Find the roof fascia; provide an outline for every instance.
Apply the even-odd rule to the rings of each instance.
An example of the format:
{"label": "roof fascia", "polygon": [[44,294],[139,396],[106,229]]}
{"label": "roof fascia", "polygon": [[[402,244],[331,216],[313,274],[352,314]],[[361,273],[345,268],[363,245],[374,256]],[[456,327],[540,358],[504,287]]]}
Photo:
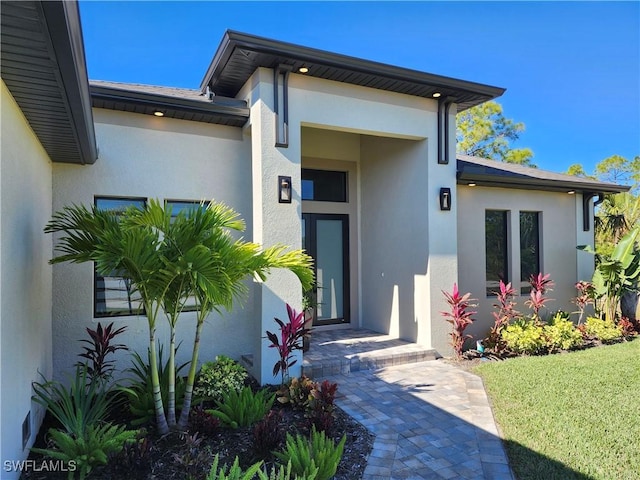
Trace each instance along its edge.
{"label": "roof fascia", "polygon": [[487,96],[494,98],[502,95],[506,89],[468,81],[442,76],[340,54],[251,35],[233,31],[227,30],[219,47],[201,83],[200,87],[203,92],[216,74],[225,67],[226,63],[236,47],[259,52],[291,57],[300,60],[320,63],[326,65],[343,68],[369,74],[383,76],[395,79],[430,85],[434,85]]}
{"label": "roof fascia", "polygon": [[92,98],[106,100],[137,104],[143,106],[155,107],[160,109],[164,108],[202,114],[226,116],[245,120],[249,118],[250,111],[248,107],[238,107],[213,103],[208,103],[195,100],[181,98],[143,92],[136,92],[103,86],[92,85],[90,88]]}
{"label": "roof fascia", "polygon": [[91,105],[82,31],[77,1],[37,2],[42,15],[47,33],[46,38],[58,67],[57,71],[70,117],[70,123],[79,149],[81,164],[94,164],[98,155]]}

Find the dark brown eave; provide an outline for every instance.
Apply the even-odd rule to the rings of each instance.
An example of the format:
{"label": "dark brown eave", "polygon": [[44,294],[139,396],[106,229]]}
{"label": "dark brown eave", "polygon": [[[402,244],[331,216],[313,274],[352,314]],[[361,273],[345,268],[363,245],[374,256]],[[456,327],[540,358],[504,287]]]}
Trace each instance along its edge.
{"label": "dark brown eave", "polygon": [[1,12],[1,76],[51,160],[55,162],[91,164],[96,161],[97,151],[89,91],[82,32],[77,1],[3,1]]}
{"label": "dark brown eave", "polygon": [[478,186],[560,192],[601,193],[617,193],[629,191],[629,186],[606,183],[580,177],[572,178],[568,175],[558,174],[531,168],[516,167],[520,172],[512,171],[513,166],[507,164],[503,167],[483,165],[466,160],[457,159],[457,185],[466,185],[473,183]]}
{"label": "dark brown eave", "polygon": [[176,97],[102,86],[90,85],[91,95],[94,107],[136,113],[152,115],[157,111],[161,111],[164,117],[207,123],[211,123],[238,127],[242,127],[247,121],[249,117],[249,109],[245,106],[234,106],[217,103],[213,101],[209,102]]}
{"label": "dark brown eave", "polygon": [[432,99],[435,92],[441,93],[441,98],[450,97],[457,103],[458,112],[503,95],[505,89],[399,67],[329,52],[233,31],[227,31],[200,85],[201,90],[205,91],[207,86],[218,95],[235,97],[240,89],[255,71],[259,67],[274,68],[280,65],[290,66],[295,73],[302,66],[309,68],[308,76],[390,91]]}

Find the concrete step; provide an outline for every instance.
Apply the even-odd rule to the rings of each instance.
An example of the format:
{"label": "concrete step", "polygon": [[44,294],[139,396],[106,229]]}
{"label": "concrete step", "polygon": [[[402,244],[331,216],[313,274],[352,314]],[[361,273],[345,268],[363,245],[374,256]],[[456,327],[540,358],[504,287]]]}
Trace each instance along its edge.
{"label": "concrete step", "polygon": [[437,352],[432,349],[410,342],[368,330],[355,329],[314,331],[311,336],[311,345],[309,351],[304,353],[302,370],[304,374],[311,378],[320,378],[331,375],[348,373],[364,370],[374,370],[390,366],[421,362],[438,358]]}

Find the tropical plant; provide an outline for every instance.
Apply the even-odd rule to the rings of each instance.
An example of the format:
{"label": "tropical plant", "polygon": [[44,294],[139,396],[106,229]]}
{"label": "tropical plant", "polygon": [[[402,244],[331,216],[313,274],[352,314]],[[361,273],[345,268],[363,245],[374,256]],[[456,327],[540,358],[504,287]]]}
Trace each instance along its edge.
{"label": "tropical plant", "polygon": [[199,405],[192,409],[190,415],[189,431],[199,433],[203,435],[210,435],[217,431],[220,426],[220,420],[206,411],[201,405]]}
{"label": "tropical plant", "polygon": [[623,331],[622,327],[618,326],[612,321],[608,319],[603,319],[596,317],[588,317],[585,323],[585,332],[588,336],[596,338],[605,343],[612,342],[620,339],[623,335]]}
{"label": "tropical plant", "polygon": [[55,448],[49,449],[32,448],[33,452],[39,453],[54,459],[61,460],[69,464],[73,464],[74,469],[69,468],[68,479],[73,479],[77,471],[81,480],[83,480],[95,465],[106,465],[109,455],[121,451],[126,442],[135,442],[138,432],[134,430],[126,430],[124,426],[117,426],[108,423],[100,425],[94,424],[88,426],[86,430],[81,435],[70,434],[61,430],[51,429],[47,432]]}
{"label": "tropical plant", "polygon": [[516,303],[513,301],[516,291],[510,282],[506,284],[500,279],[499,291],[495,292],[497,303],[492,305],[497,311],[491,312],[494,319],[494,324],[489,333],[483,342],[484,347],[496,354],[502,353],[506,346],[501,337],[502,330],[514,319],[521,315],[515,308]]}
{"label": "tropical plant", "polygon": [[270,393],[266,388],[254,393],[251,388],[247,386],[239,392],[232,390],[226,392],[221,401],[217,402],[217,408],[205,411],[220,419],[225,424],[233,428],[244,427],[252,425],[265,417],[271,408],[275,399],[275,393]]}
{"label": "tropical plant", "polygon": [[460,294],[456,282],[454,284],[452,293],[442,291],[450,308],[450,312],[441,312],[447,321],[452,324],[451,343],[458,358],[462,356],[463,347],[466,339],[472,337],[469,335],[465,335],[464,331],[473,321],[472,316],[478,312],[468,310],[477,305],[471,304],[470,293]]}
{"label": "tropical plant", "polygon": [[270,410],[266,416],[254,425],[253,432],[253,444],[256,451],[262,454],[266,454],[278,447],[285,437],[285,430],[283,426],[284,415],[281,409]]}
{"label": "tropical plant", "polygon": [[526,354],[530,355],[540,353],[546,348],[546,340],[543,327],[533,320],[528,320],[522,318],[515,321],[504,329],[501,335],[503,340],[506,344],[508,349],[519,354]]}
{"label": "tropical plant", "polygon": [[[636,227],[628,233],[616,244],[610,257],[601,257],[593,276],[592,281],[600,310],[604,312],[604,316],[607,321],[614,323],[622,295],[633,288],[634,284],[640,276],[640,252],[636,246],[640,233],[640,227]],[[595,253],[590,246],[581,246],[577,248],[591,253]]]}
{"label": "tropical plant", "polygon": [[99,381],[108,383],[112,377],[115,369],[115,361],[108,358],[118,350],[128,350],[127,346],[123,344],[112,344],[113,340],[119,335],[126,331],[126,326],[113,330],[113,323],[111,323],[104,329],[99,321],[96,330],[87,327],[86,330],[90,338],[79,340],[89,346],[83,346],[84,352],[78,355],[87,360],[84,362],[78,362],[76,366],[86,365],[88,374],[90,381]]}
{"label": "tropical plant", "polygon": [[309,439],[298,434],[294,437],[287,433],[285,448],[282,452],[274,452],[275,456],[284,463],[291,463],[292,471],[297,475],[308,477],[317,469],[315,478],[319,480],[328,480],[334,476],[342,456],[343,451],[347,436],[343,436],[337,446],[324,432],[319,432],[313,427]]}
{"label": "tropical plant", "polygon": [[583,319],[586,308],[590,305],[595,305],[595,300],[596,294],[594,286],[591,282],[584,281],[580,281],[575,284],[576,291],[578,291],[578,295],[573,300],[578,309],[579,318],[578,319],[578,324],[581,324]]}
{"label": "tropical plant", "polygon": [[242,389],[248,374],[245,368],[237,362],[226,356],[222,355],[218,355],[214,362],[207,362],[202,365],[198,374],[193,394],[198,399],[212,401],[221,400],[225,392],[232,390],[238,391]]}
{"label": "tropical plant", "polygon": [[286,386],[282,387],[278,390],[278,401],[283,404],[290,404],[292,409],[306,411],[313,399],[313,391],[317,386],[316,382],[305,375],[291,378]]}
{"label": "tropical plant", "polygon": [[[132,421],[132,425],[142,425],[151,422],[156,415],[150,361],[145,361],[139,353],[135,352],[132,355],[132,366],[125,371],[130,375],[128,385],[120,389],[127,397],[130,411],[137,418]],[[158,349],[158,375],[163,406],[168,405],[167,398],[169,389],[170,377],[169,360],[163,363],[163,347],[161,344]],[[181,407],[186,389],[186,383],[180,372],[188,365],[185,363],[178,366],[175,371],[177,377],[175,382],[176,388],[176,406]]]}
{"label": "tropical plant", "polygon": [[116,395],[110,393],[108,389],[100,382],[88,382],[88,375],[86,366],[82,365],[76,367],[75,375],[70,379],[68,388],[58,381],[47,381],[42,374],[43,382],[33,382],[34,395],[33,400],[44,407],[60,424],[66,433],[77,438],[83,438],[88,428],[101,422],[106,418],[110,407],[116,399]]}
{"label": "tropical plant", "polygon": [[576,348],[583,344],[583,338],[581,332],[577,330],[572,322],[560,313],[557,313],[548,324],[543,327],[547,342],[548,347],[550,351],[559,350],[568,350]]}
{"label": "tropical plant", "polygon": [[[278,245],[263,249],[258,244],[232,239],[229,230],[244,230],[244,223],[233,210],[220,203],[213,202],[174,216],[157,200],[150,200],[143,209],[131,208],[122,213],[101,211],[95,207],[73,206],[56,213],[45,228],[45,233],[62,233],[55,248],[60,254],[52,259],[51,263],[70,262],[79,263],[93,261],[99,274],[117,274],[129,281],[140,297],[148,323],[151,378],[157,427],[161,434],[167,433],[169,429],[167,418],[173,423],[175,416],[175,386],[170,382],[168,395],[169,413],[165,415],[158,372],[155,334],[158,314],[163,309],[169,320],[172,334],[169,370],[175,369],[175,355],[174,344],[177,321],[187,299],[195,299],[197,318],[190,368],[187,378],[185,397],[178,427],[185,428],[188,422],[198,361],[201,332],[206,318],[213,311],[229,310],[248,288],[242,280],[253,274],[264,280],[271,268],[287,268],[299,277],[304,290],[312,283],[311,258],[300,250],[285,252],[286,247]],[[177,377],[169,374],[170,381]]]}
{"label": "tropical plant", "polygon": [[540,316],[540,311],[550,299],[545,296],[547,292],[551,290],[554,285],[553,281],[550,278],[550,274],[543,275],[541,272],[536,275],[531,275],[529,282],[531,287],[530,298],[524,304],[533,310],[534,320],[539,324],[541,324],[542,320]]}
{"label": "tropical plant", "polygon": [[260,479],[267,478],[265,474],[260,475],[261,473],[260,468],[264,462],[261,461],[253,464],[245,471],[242,470],[240,466],[238,457],[235,457],[233,464],[229,468],[227,465],[219,466],[219,456],[216,454],[210,470],[205,480],[253,480],[257,474]]}
{"label": "tropical plant", "polygon": [[288,322],[286,323],[277,318],[274,319],[280,327],[280,338],[276,333],[266,332],[267,337],[271,343],[270,348],[277,348],[280,359],[275,364],[273,370],[274,378],[280,371],[281,375],[281,386],[284,386],[285,380],[289,375],[289,368],[296,364],[297,360],[294,356],[294,351],[303,349],[303,337],[308,334],[310,330],[304,327],[304,311],[298,312],[287,303]]}

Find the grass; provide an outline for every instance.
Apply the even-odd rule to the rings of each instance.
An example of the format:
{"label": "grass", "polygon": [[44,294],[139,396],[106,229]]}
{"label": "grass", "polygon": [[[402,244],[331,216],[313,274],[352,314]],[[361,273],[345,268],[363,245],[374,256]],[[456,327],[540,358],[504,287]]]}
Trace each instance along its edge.
{"label": "grass", "polygon": [[482,376],[493,405],[494,414],[503,434],[511,466],[518,479],[618,479],[625,480],[640,479],[640,340],[565,354],[539,357],[525,357],[483,364],[477,367],[476,372]]}

